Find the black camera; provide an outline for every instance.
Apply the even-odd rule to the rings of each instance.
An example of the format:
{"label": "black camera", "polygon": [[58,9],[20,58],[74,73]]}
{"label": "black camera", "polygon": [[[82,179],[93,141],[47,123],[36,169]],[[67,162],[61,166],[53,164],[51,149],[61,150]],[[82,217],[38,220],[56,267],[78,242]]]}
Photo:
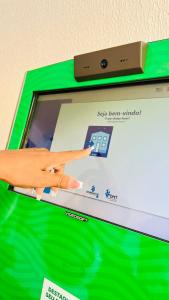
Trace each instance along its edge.
{"label": "black camera", "polygon": [[100,63],[100,67],[103,69],[104,69],[108,66],[108,62],[107,59],[102,59]]}

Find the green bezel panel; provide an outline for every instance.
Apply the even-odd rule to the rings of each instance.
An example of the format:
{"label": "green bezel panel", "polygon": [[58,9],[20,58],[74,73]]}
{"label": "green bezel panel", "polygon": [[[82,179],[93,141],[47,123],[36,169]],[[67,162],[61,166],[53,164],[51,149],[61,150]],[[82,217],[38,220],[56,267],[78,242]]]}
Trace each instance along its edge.
{"label": "green bezel panel", "polygon": [[[1,182],[0,195],[0,277],[1,283],[0,300],[18,299],[36,300],[40,298],[44,276],[64,289],[83,300],[92,299],[143,300],[169,300],[169,244],[165,242],[144,235],[88,216],[88,222],[83,222],[65,215],[66,209],[43,202],[39,202],[27,197],[8,190],[8,186]],[[27,72],[18,109],[9,143],[8,149],[19,148],[22,140],[34,94],[38,92],[81,88],[106,85],[110,85],[164,78],[169,78],[169,40],[148,43],[148,49],[144,74],[110,78],[77,83],[74,78],[74,71],[73,60],[60,63]]]}

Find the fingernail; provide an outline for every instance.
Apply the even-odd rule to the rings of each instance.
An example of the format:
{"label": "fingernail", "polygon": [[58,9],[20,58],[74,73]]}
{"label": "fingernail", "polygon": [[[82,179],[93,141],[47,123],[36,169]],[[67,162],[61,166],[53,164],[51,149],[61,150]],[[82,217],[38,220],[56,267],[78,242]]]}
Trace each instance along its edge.
{"label": "fingernail", "polygon": [[82,189],[83,187],[83,182],[79,181],[78,180],[79,185],[79,189]]}
{"label": "fingernail", "polygon": [[52,198],[55,198],[58,192],[56,191],[51,190],[51,192],[50,193]]}
{"label": "fingernail", "polygon": [[93,150],[96,148],[93,146],[91,146],[90,149]]}
{"label": "fingernail", "polygon": [[37,194],[36,197],[37,200],[40,201],[42,196],[41,194]]}
{"label": "fingernail", "polygon": [[77,180],[73,180],[71,183],[70,188],[75,189],[82,189],[83,187],[83,182]]}

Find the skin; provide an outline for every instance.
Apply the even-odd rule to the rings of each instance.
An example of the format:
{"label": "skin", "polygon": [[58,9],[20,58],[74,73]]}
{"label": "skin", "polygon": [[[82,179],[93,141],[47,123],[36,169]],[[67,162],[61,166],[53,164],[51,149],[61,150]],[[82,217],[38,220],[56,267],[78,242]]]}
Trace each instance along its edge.
{"label": "skin", "polygon": [[68,175],[64,174],[64,169],[65,165],[75,160],[81,159],[90,155],[92,149],[90,148],[82,150],[69,151],[59,152],[51,152],[46,149],[40,148],[30,148],[32,149],[9,150],[5,150],[0,152],[0,179],[14,186],[26,188],[35,188],[37,194],[41,195],[43,191],[46,186],[51,187],[54,192],[56,192],[58,188],[67,189],[75,189],[80,187],[80,182],[73,177]]}

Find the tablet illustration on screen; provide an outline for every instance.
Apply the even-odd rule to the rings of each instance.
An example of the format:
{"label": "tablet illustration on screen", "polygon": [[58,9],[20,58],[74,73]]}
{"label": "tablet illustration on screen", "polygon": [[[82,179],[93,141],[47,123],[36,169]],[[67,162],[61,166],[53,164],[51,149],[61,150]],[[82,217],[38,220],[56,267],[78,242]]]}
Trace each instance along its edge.
{"label": "tablet illustration on screen", "polygon": [[89,126],[88,129],[84,146],[84,148],[88,148],[89,147],[94,146],[94,148],[90,155],[93,156],[103,157],[107,157],[110,143],[113,127],[114,126]]}

